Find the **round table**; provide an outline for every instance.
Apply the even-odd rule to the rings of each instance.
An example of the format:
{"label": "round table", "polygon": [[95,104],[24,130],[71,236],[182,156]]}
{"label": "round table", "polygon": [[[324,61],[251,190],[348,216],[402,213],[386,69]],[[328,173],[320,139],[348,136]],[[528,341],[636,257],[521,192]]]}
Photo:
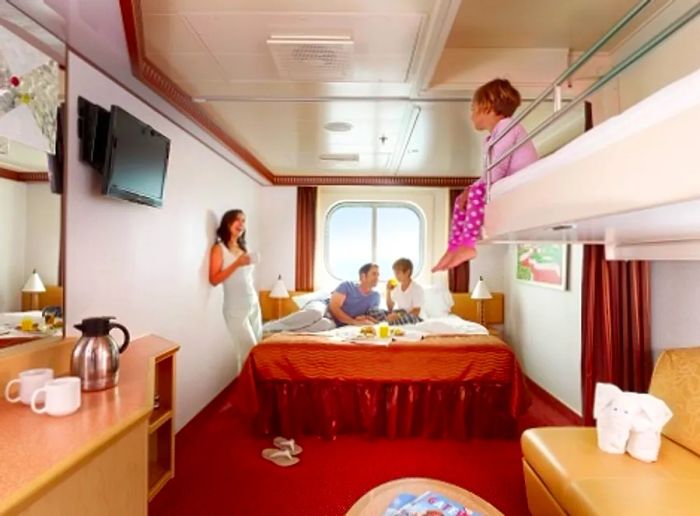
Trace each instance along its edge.
{"label": "round table", "polygon": [[418,496],[427,491],[434,491],[462,504],[466,507],[487,516],[503,516],[503,514],[490,504],[478,496],[464,489],[449,483],[426,478],[403,478],[382,484],[365,493],[347,512],[347,516],[380,516],[399,493],[410,493]]}

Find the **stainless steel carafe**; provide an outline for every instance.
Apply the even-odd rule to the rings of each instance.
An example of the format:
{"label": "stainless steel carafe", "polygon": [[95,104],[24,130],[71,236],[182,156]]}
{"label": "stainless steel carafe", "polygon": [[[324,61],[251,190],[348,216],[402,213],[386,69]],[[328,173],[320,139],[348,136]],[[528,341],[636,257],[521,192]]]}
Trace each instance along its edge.
{"label": "stainless steel carafe", "polygon": [[[107,389],[113,387],[118,383],[119,365],[119,355],[126,350],[130,340],[129,331],[122,325],[110,321],[115,317],[95,317],[85,319],[74,327],[82,331],[83,335],[79,338],[72,352],[71,374],[80,377],[83,391],[93,391]],[[123,332],[124,338],[123,344],[119,347],[109,333],[113,328],[117,328]]]}

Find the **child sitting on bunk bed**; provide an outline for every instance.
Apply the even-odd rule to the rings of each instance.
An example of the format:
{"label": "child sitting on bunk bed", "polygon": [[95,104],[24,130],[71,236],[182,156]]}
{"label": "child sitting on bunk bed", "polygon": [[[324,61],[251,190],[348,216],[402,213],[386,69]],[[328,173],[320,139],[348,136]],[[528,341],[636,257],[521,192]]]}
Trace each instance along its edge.
{"label": "child sitting on bunk bed", "polygon": [[[475,257],[477,253],[475,247],[483,223],[486,197],[486,173],[485,169],[482,177],[464,190],[455,200],[448,249],[432,270],[434,272],[453,268]],[[488,151],[489,142],[501,134],[511,121],[511,117],[521,103],[521,95],[506,79],[495,79],[483,85],[476,90],[471,105],[471,118],[474,128],[479,131],[487,130],[489,134],[484,141],[484,154]],[[491,170],[491,184],[519,171],[537,160],[537,154],[533,142],[528,141]],[[522,125],[517,124],[499,141],[493,146],[490,163],[494,163],[513,146],[528,136]]]}

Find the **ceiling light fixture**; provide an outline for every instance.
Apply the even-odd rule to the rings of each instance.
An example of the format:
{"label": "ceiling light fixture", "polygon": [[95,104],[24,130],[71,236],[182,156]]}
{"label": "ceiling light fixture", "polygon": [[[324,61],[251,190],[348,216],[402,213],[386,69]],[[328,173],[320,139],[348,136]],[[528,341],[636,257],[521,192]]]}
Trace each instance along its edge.
{"label": "ceiling light fixture", "polygon": [[325,123],[323,127],[327,130],[333,132],[347,132],[353,129],[353,125],[348,122],[338,121],[333,122],[329,122]]}
{"label": "ceiling light fixture", "polygon": [[319,155],[319,159],[323,161],[329,161],[352,162],[359,162],[359,153],[328,153]]}

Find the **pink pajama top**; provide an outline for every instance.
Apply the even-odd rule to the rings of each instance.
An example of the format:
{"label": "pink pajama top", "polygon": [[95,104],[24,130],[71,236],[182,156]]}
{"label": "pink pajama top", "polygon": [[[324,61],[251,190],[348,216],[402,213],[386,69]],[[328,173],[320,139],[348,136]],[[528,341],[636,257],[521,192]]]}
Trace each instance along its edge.
{"label": "pink pajama top", "polygon": [[[537,152],[531,139],[491,170],[491,184],[515,173],[538,160]],[[521,124],[517,124],[499,141],[493,146],[491,163],[496,161],[511,148],[517,143],[523,140],[527,137],[527,133]],[[484,156],[488,151],[489,142],[503,131],[511,122],[511,118],[503,118],[496,125],[493,130],[484,140],[483,148]],[[486,172],[484,171],[481,178],[475,183],[486,184]]]}

